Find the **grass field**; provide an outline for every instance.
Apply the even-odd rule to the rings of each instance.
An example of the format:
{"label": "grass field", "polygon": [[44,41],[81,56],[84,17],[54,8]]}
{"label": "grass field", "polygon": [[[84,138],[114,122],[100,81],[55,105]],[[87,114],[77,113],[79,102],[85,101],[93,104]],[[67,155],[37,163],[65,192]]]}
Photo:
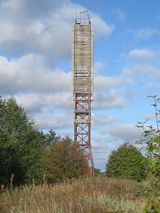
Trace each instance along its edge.
{"label": "grass field", "polygon": [[145,204],[145,200],[142,196],[140,192],[142,189],[142,184],[129,180],[125,180],[111,179],[104,177],[97,177],[93,179],[82,179],[70,181],[66,181],[55,185],[47,185],[47,184],[36,186],[32,185],[14,189],[15,190],[8,190],[0,194],[0,213],[101,213],[126,212],[141,213],[143,208]]}

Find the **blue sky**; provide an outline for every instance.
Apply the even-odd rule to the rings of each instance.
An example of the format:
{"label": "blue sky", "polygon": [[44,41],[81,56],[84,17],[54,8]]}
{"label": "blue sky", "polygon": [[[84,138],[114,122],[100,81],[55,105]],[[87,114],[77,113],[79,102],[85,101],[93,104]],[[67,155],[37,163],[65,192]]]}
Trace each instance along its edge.
{"label": "blue sky", "polygon": [[95,166],[104,171],[106,160],[111,151],[127,141],[133,143],[139,138],[141,134],[140,130],[135,127],[138,121],[143,121],[150,117],[152,123],[153,114],[153,110],[151,106],[151,100],[146,97],[148,95],[160,95],[160,63],[159,59],[160,55],[160,2],[157,0],[136,0],[132,1],[124,0],[82,0],[0,0],[0,94],[4,99],[12,95],[16,98],[17,102],[25,108],[28,113],[29,117],[35,121],[38,128],[47,131],[52,128],[61,136],[68,135],[73,138],[73,108],[72,85],[71,54],[72,32],[74,20],[81,10],[85,10],[89,11],[93,26],[94,36],[94,97],[92,117],[93,122],[92,127],[92,143]]}

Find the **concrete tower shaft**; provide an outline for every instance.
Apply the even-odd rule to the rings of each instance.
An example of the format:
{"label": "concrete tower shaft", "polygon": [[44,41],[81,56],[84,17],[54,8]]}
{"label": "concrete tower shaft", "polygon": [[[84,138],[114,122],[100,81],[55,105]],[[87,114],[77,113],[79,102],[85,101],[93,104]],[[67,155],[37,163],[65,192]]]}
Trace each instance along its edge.
{"label": "concrete tower shaft", "polygon": [[88,11],[82,11],[79,18],[75,20],[74,30],[73,43],[73,85],[74,107],[74,143],[78,143],[85,155],[88,162],[88,174],[93,176],[94,170],[93,159],[92,155],[91,146],[91,104],[93,92],[93,35],[91,23],[89,16]]}

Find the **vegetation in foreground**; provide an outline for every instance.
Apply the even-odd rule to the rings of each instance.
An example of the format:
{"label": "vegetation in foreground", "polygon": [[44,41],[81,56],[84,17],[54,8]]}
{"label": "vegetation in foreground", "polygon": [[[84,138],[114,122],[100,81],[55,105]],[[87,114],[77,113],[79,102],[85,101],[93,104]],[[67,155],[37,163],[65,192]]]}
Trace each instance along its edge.
{"label": "vegetation in foreground", "polygon": [[[157,118],[157,100],[155,95],[155,104],[154,102],[157,127],[155,129],[152,125],[145,127],[145,123],[139,123],[139,127],[143,128],[144,132],[144,138],[139,141],[145,147],[146,153],[145,159],[136,148],[130,145],[125,144],[116,151],[113,151],[106,165],[107,169],[106,176],[133,179],[140,181],[146,178],[145,182],[138,183],[131,180],[110,179],[105,177],[99,177],[95,179],[80,179],[73,181],[63,181],[66,179],[78,178],[85,174],[86,164],[83,154],[79,148],[73,145],[72,141],[68,138],[61,138],[56,136],[55,132],[51,130],[46,136],[36,128],[34,123],[28,120],[27,114],[22,107],[18,106],[13,97],[7,100],[0,99],[0,183],[1,187],[0,202],[0,213],[43,213],[52,212],[50,213],[81,212],[91,213],[98,212],[129,212],[160,213],[160,207],[160,133],[159,124]],[[58,183],[60,180],[65,182],[54,185],[40,185],[45,181],[52,183]],[[6,191],[6,187],[10,184],[10,190]],[[19,185],[19,188],[12,188]],[[36,186],[33,184],[41,184]]]}
{"label": "vegetation in foreground", "polygon": [[138,213],[143,211],[146,201],[141,193],[142,189],[142,183],[138,183],[132,180],[128,180],[112,179],[104,177],[96,177],[93,179],[79,179],[71,181],[66,181],[62,183],[53,185],[41,185],[36,186],[32,185],[28,186],[24,186],[16,189],[12,191],[7,191],[0,195],[0,212],[3,213],[83,213],[96,213],[119,212],[134,212]]}

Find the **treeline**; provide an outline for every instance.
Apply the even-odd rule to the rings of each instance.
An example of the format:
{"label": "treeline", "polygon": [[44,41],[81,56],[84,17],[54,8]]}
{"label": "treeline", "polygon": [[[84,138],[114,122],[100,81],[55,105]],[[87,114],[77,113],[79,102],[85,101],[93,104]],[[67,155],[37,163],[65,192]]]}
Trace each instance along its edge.
{"label": "treeline", "polygon": [[[4,99],[0,98],[0,185],[7,185],[12,181],[14,185],[28,184],[33,182],[38,184],[45,181],[52,183],[68,178],[76,178],[86,174],[87,164],[83,153],[79,147],[74,144],[70,138],[62,138],[56,135],[55,131],[51,130],[46,134],[45,134],[37,129],[34,122],[29,120],[25,111],[22,107],[17,104],[15,98]],[[110,177],[134,179],[139,181],[143,180],[150,175],[157,177],[160,177],[160,141],[159,130],[149,127],[151,128],[144,131],[144,138],[139,141],[145,148],[146,157],[145,158],[138,149],[132,145],[127,143],[121,146],[116,150],[112,151],[106,164],[106,175]],[[95,173],[99,173],[99,169],[95,169]]]}
{"label": "treeline", "polygon": [[22,107],[17,104],[15,98],[10,98],[5,100],[0,97],[0,185],[8,185],[11,181],[13,185],[29,184],[32,183],[41,183],[44,181],[51,182],[55,182],[60,181],[63,179],[77,177],[84,175],[87,165],[87,163],[82,152],[78,147],[73,144],[71,139],[67,137],[65,138],[58,137],[54,131],[50,130],[48,134],[45,134],[37,129],[34,122],[29,120],[26,113]]}

